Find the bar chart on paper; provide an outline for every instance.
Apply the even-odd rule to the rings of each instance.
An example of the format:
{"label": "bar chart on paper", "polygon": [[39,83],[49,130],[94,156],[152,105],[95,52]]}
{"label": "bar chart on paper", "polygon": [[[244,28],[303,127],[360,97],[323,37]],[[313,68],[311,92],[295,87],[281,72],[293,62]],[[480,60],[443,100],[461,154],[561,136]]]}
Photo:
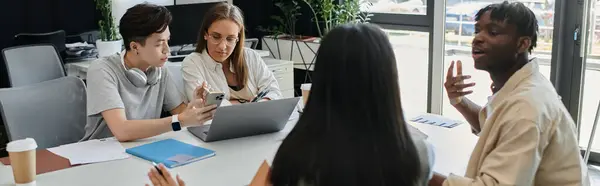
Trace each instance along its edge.
{"label": "bar chart on paper", "polygon": [[410,121],[418,123],[426,124],[443,127],[448,128],[453,128],[463,123],[461,121],[453,120],[450,119],[439,115],[429,114],[424,114],[411,119]]}

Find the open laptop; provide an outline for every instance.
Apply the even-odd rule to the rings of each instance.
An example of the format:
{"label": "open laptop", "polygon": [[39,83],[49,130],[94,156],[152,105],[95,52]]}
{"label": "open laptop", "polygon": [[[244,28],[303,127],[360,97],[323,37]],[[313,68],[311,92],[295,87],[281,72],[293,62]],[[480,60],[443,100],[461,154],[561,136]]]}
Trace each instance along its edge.
{"label": "open laptop", "polygon": [[286,125],[300,98],[293,98],[274,100],[262,102],[241,104],[238,105],[224,106],[218,108],[210,125],[206,125],[195,127],[188,127],[188,131],[202,140],[206,142],[216,141],[249,136],[281,131]]}

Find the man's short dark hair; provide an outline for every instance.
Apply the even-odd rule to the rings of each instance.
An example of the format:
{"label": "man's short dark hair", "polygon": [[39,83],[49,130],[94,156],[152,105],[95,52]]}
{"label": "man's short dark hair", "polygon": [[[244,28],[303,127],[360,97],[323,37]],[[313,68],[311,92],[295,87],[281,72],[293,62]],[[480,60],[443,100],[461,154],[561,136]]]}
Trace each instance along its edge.
{"label": "man's short dark hair", "polygon": [[147,3],[141,3],[143,4],[138,4],[128,9],[121,19],[120,18],[119,30],[124,42],[126,50],[130,50],[130,42],[134,41],[140,43],[144,45],[147,38],[154,33],[161,33],[165,31],[167,27],[172,21],[172,16],[170,12],[165,7]]}
{"label": "man's short dark hair", "polygon": [[523,4],[519,2],[515,2],[511,3],[504,1],[503,3],[493,4],[489,5],[482,9],[476,14],[475,19],[477,22],[486,12],[490,11],[490,19],[494,21],[504,22],[505,20],[507,24],[516,26],[517,34],[519,37],[524,36],[530,37],[532,41],[529,50],[530,53],[536,46],[538,31],[538,23],[535,14],[528,8]]}

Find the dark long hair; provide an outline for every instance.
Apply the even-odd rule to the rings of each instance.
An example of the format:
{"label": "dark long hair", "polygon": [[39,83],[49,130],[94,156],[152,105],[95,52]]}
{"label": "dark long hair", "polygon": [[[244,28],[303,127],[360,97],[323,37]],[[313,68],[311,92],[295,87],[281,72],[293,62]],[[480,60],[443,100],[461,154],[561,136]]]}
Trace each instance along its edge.
{"label": "dark long hair", "polygon": [[241,28],[238,35],[238,40],[236,45],[232,53],[229,58],[231,62],[236,75],[237,75],[236,80],[238,87],[244,87],[247,85],[248,77],[248,68],[245,62],[244,52],[245,34],[245,29],[242,11],[236,6],[232,4],[226,3],[218,3],[208,10],[205,15],[200,29],[199,31],[197,43],[195,52],[202,53],[207,47],[207,41],[203,38],[207,33],[210,26],[216,21],[228,19],[236,23]]}
{"label": "dark long hair", "polygon": [[406,126],[402,111],[395,56],[388,37],[379,27],[369,24],[352,24],[335,28],[325,36],[318,51],[311,92],[303,114],[294,128],[282,143],[274,159],[270,180],[274,186],[287,185],[297,185],[301,182],[317,186],[339,185],[350,186],[379,186],[383,185],[394,186],[402,186],[417,185],[422,176],[418,153]]}

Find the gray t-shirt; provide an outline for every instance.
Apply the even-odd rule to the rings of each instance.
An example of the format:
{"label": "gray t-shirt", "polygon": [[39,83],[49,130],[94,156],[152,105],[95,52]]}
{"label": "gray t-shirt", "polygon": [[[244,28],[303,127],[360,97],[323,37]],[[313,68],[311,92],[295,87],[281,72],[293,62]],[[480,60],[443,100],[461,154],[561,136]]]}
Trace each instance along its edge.
{"label": "gray t-shirt", "polygon": [[113,136],[101,114],[101,112],[112,109],[119,108],[124,109],[127,120],[156,119],[160,118],[162,110],[171,111],[184,102],[182,93],[177,89],[174,81],[166,68],[162,68],[162,75],[160,81],[154,85],[148,85],[144,87],[137,87],[126,78],[122,55],[116,54],[92,62],[88,69],[87,76],[87,113],[88,117],[83,140],[104,138]]}

